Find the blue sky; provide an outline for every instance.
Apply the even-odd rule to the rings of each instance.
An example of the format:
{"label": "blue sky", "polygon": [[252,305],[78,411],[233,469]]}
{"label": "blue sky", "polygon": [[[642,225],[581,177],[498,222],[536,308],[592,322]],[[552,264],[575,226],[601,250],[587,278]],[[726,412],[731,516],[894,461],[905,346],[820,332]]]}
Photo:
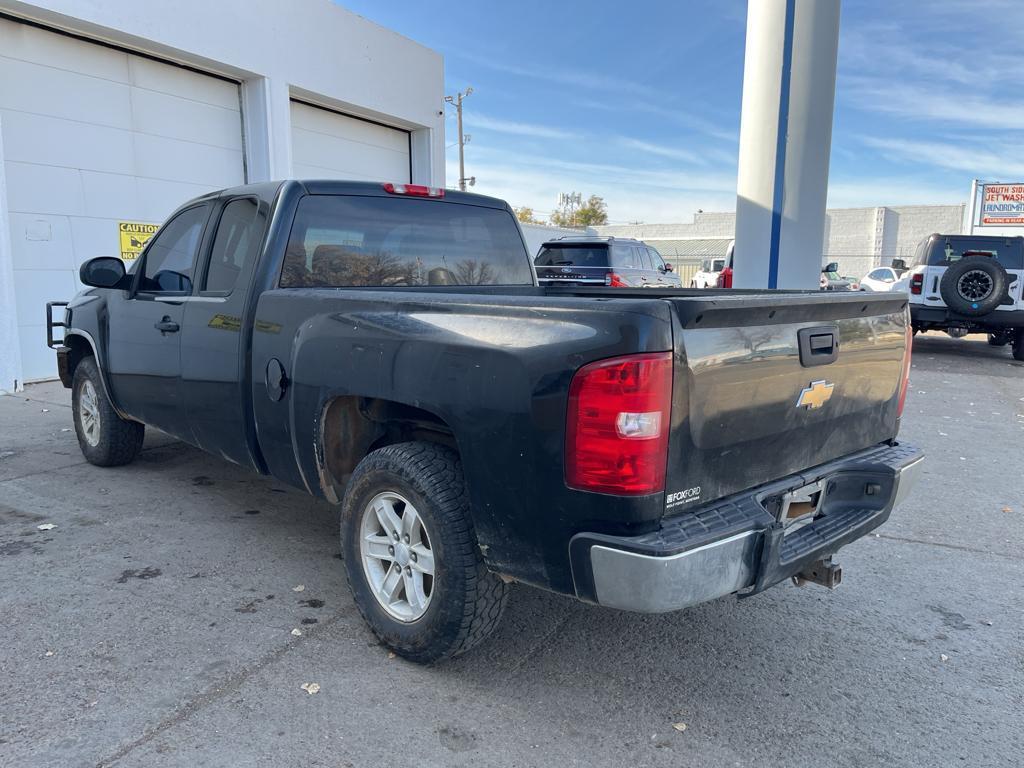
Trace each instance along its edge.
{"label": "blue sky", "polygon": [[[540,2],[524,0],[515,3],[342,0],[341,5],[444,54],[448,94],[472,85],[475,91],[465,102],[467,175],[477,176],[476,191],[498,196],[545,214],[553,210],[559,190],[604,196],[612,223],[688,221],[695,210],[733,210],[743,64],[746,3],[739,0]],[[1024,0],[843,0],[829,193],[829,207],[965,202],[972,177],[1016,181],[1024,177],[1024,160],[1019,149],[1024,123],[1020,78],[1024,57]],[[447,178],[450,186],[458,178],[454,110],[449,109]]]}

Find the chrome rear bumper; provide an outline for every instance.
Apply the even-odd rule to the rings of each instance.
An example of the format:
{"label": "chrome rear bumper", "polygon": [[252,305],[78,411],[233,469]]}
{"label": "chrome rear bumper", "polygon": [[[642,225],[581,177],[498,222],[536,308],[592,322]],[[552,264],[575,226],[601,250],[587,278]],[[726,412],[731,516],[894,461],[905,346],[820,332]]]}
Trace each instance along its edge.
{"label": "chrome rear bumper", "polygon": [[[750,588],[754,594],[802,571],[809,564],[832,555],[842,546],[862,536],[885,522],[893,508],[904,500],[920,475],[924,454],[908,445],[887,446],[822,466],[818,475],[812,469],[791,481],[792,489],[809,480],[822,480],[827,491],[814,521],[786,536],[782,524],[769,512],[773,501],[786,491],[787,479],[664,521],[661,531],[643,536],[615,538],[592,534],[577,534],[570,547],[577,596],[603,605],[636,612],[670,612]],[[863,498],[856,498],[856,489],[863,489]]]}

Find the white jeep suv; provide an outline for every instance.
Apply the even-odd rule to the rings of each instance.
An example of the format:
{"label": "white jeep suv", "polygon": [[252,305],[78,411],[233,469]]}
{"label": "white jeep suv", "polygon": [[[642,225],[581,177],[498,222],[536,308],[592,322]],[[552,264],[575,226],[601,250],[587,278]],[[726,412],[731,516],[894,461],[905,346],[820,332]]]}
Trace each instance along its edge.
{"label": "white jeep suv", "polygon": [[892,289],[908,291],[913,331],[942,330],[956,336],[972,333],[987,333],[990,345],[999,346],[1012,344],[1014,358],[1024,362],[1024,237],[1017,237],[933,234],[919,244],[909,270]]}

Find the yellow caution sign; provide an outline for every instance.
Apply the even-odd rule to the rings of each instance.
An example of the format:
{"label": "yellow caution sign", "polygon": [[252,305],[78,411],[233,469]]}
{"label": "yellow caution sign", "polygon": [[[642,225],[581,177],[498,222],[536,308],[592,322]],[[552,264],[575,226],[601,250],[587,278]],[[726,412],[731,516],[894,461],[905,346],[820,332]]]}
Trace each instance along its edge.
{"label": "yellow caution sign", "polygon": [[120,256],[124,261],[133,260],[137,258],[150,238],[158,229],[160,225],[140,222],[123,222],[118,223],[120,243]]}

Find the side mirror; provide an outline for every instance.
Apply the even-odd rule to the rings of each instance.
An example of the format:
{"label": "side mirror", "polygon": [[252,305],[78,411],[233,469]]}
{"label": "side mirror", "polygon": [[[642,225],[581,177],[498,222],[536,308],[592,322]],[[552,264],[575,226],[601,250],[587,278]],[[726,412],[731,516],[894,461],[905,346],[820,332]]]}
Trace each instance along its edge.
{"label": "side mirror", "polygon": [[839,270],[839,264],[836,262],[831,262],[823,267],[822,272],[830,272],[837,273]]}
{"label": "side mirror", "polygon": [[103,288],[127,288],[126,271],[121,259],[113,257],[96,257],[85,262],[80,266],[79,277],[81,282],[87,286]]}
{"label": "side mirror", "polygon": [[891,267],[895,270],[906,270],[907,268],[905,260],[901,258],[895,258],[892,260]]}
{"label": "side mirror", "polygon": [[673,272],[673,267],[671,263],[666,262],[664,266],[664,271],[667,272]]}

